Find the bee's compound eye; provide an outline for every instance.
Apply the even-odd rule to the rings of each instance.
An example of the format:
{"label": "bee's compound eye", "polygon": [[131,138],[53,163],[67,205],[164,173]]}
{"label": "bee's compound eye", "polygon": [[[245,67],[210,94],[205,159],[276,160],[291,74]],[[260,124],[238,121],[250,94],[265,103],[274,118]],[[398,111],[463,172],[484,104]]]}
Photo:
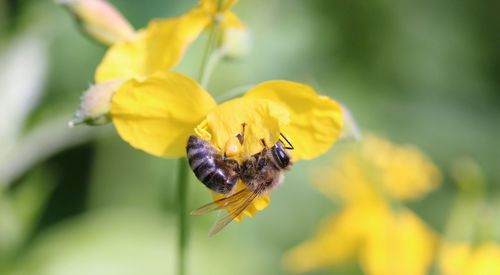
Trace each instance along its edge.
{"label": "bee's compound eye", "polygon": [[273,152],[276,159],[281,167],[281,168],[285,169],[284,168],[288,167],[288,166],[290,162],[290,158],[285,149],[280,146],[275,146]]}

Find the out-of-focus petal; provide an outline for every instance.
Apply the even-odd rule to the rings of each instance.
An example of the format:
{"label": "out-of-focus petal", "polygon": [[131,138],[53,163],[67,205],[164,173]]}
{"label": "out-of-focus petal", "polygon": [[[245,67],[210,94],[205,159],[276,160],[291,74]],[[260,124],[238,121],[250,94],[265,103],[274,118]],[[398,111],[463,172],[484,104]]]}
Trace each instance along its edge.
{"label": "out-of-focus petal", "polygon": [[295,160],[300,159],[312,159],[326,152],[335,142],[338,138],[340,134],[342,126],[342,110],[340,104],[333,100],[325,96],[320,96],[309,86],[299,83],[287,81],[270,81],[261,84],[250,90],[243,98],[258,98],[271,100],[281,105],[289,111],[290,115],[290,123],[282,128],[282,132],[292,144],[296,148],[291,151]]}
{"label": "out-of-focus petal", "polygon": [[440,271],[443,275],[459,275],[463,274],[464,268],[472,252],[472,248],[469,243],[462,242],[450,243],[446,242],[441,245],[440,254],[438,260]]}
{"label": "out-of-focus petal", "polygon": [[246,29],[247,27],[243,24],[239,18],[234,12],[230,11],[227,11],[223,13],[223,20],[221,20],[220,24],[223,29],[227,28],[240,29]]}
{"label": "out-of-focus petal", "polygon": [[365,242],[361,251],[361,263],[363,268],[367,274],[379,274],[396,275],[400,274],[417,275],[425,275],[428,271],[434,256],[437,244],[437,237],[434,232],[427,227],[418,217],[409,210],[404,209],[397,213],[393,213],[389,211],[381,211],[373,213],[372,217],[375,221],[366,232],[367,234]]}
{"label": "out-of-focus petal", "polygon": [[376,187],[373,183],[363,164],[355,154],[343,153],[336,158],[332,167],[327,169],[325,167],[315,174],[322,174],[326,176],[320,178],[314,177],[313,179],[313,183],[322,193],[336,202],[340,199],[344,204],[357,203],[361,201],[368,201],[381,197]]}
{"label": "out-of-focus petal", "polygon": [[485,243],[479,246],[474,252],[471,256],[465,268],[464,273],[466,275],[474,275],[478,274],[485,275],[493,275],[500,274],[500,246],[492,242],[490,243]]}
{"label": "out-of-focus petal", "polygon": [[340,265],[348,262],[354,260],[357,252],[362,243],[366,228],[372,208],[364,207],[368,204],[362,205],[354,205],[345,208],[336,215],[331,217],[321,225],[319,230],[314,238],[306,241],[293,249],[285,255],[283,266],[288,270],[295,273],[304,273],[330,266]]}
{"label": "out-of-focus petal", "polygon": [[441,183],[441,174],[439,170],[432,161],[425,156],[422,152],[415,147],[410,145],[395,145],[383,139],[377,137],[373,135],[369,135],[364,140],[361,149],[360,156],[371,166],[367,168],[374,170],[378,180],[384,189],[394,198],[405,200],[421,198],[422,196],[435,189]]}
{"label": "out-of-focus petal", "polygon": [[123,84],[112,99],[111,116],[121,138],[136,148],[156,156],[177,157],[185,155],[185,148],[188,136],[194,133],[194,128],[216,104],[210,95],[195,81],[178,73],[166,72],[158,73],[143,81],[132,79]]}
{"label": "out-of-focus petal", "polygon": [[102,82],[107,80],[120,78],[145,77],[155,72],[168,70],[179,63],[187,48],[200,34],[211,21],[211,15],[203,9],[198,7],[179,17],[168,19],[160,19],[151,21],[146,29],[142,31],[133,41],[119,43],[110,48],[96,71],[96,82]]}

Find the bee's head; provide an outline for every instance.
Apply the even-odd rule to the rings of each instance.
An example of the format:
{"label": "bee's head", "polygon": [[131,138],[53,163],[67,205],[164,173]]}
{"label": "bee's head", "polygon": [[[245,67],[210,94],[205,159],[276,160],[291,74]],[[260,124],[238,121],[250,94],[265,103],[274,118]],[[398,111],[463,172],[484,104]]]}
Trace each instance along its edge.
{"label": "bee's head", "polygon": [[279,141],[270,149],[274,160],[280,169],[288,169],[291,165],[291,160],[290,162],[291,157],[287,150],[285,149],[284,144],[280,141]]}

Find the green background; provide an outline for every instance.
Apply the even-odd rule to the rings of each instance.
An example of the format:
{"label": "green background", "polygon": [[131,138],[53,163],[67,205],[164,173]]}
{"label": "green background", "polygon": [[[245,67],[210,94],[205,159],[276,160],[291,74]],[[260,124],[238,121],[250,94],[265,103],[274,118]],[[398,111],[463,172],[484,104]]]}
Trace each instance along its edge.
{"label": "green background", "polygon": [[[442,230],[457,190],[448,173],[453,160],[465,156],[474,159],[483,168],[488,185],[488,196],[495,199],[500,183],[500,18],[500,2],[492,0],[361,1],[357,0],[241,0],[234,10],[250,28],[254,37],[253,51],[246,59],[219,64],[207,89],[214,95],[221,95],[230,89],[273,79],[285,79],[307,83],[348,106],[364,132],[375,132],[397,143],[414,143],[436,162],[445,175],[443,185],[424,199],[409,205],[435,230]],[[21,141],[42,126],[52,123],[54,128],[32,141],[32,148],[21,143],[3,164],[3,171],[15,171],[16,163],[35,158],[34,165],[25,165],[20,171],[0,181],[0,273],[49,275],[68,274],[175,274],[176,213],[174,180],[176,161],[156,158],[135,150],[120,140],[111,125],[99,128],[79,127],[71,130],[65,125],[78,106],[81,93],[93,80],[94,70],[106,50],[79,33],[70,15],[51,1],[29,0],[0,0],[0,67],[11,71],[7,61],[13,50],[27,44],[35,47],[12,65],[21,72],[15,80],[20,84],[31,81],[36,72],[42,75],[35,88],[40,99],[29,109],[16,140]],[[299,162],[287,175],[285,183],[273,193],[270,207],[244,222],[232,224],[211,239],[206,235],[216,216],[190,217],[191,231],[189,269],[192,274],[282,274],[281,256],[290,248],[311,236],[319,223],[338,209],[339,205],[323,196],[310,184],[312,177],[321,179],[322,175],[314,172],[350,142],[345,142],[335,146],[328,154],[316,160]],[[110,1],[138,28],[144,27],[150,19],[179,15],[195,5],[195,1],[142,0]],[[176,69],[195,78],[207,36],[203,35],[189,50],[186,57]],[[189,208],[193,209],[211,200],[203,185],[192,178],[189,187]],[[310,274],[360,274],[360,270],[355,263]],[[44,155],[45,142],[76,144],[52,150]],[[8,108],[0,103],[0,115],[9,117]],[[0,81],[0,95],[6,89]],[[17,101],[29,100],[19,94]]]}

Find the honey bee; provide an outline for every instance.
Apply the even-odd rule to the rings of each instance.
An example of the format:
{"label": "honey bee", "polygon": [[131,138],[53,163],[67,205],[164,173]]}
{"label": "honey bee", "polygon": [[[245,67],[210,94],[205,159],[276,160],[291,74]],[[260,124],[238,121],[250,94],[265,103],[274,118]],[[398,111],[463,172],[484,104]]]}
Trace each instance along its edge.
{"label": "honey bee", "polygon": [[[262,151],[249,157],[240,163],[234,159],[228,158],[224,155],[217,153],[217,150],[209,143],[197,137],[191,136],[188,141],[187,152],[190,165],[198,179],[209,188],[214,191],[225,195],[226,197],[203,206],[190,213],[194,215],[202,215],[213,211],[226,209],[228,213],[219,217],[209,233],[209,236],[216,234],[237,217],[258,197],[268,193],[281,184],[284,178],[283,172],[287,170],[292,166],[291,157],[287,150],[294,149],[290,143],[283,134],[279,134],[289,144],[288,148],[280,139],[274,146],[268,147],[263,139],[261,141],[264,147]],[[240,178],[246,188],[245,188],[233,194],[230,193]],[[245,124],[244,123],[242,133],[237,135],[238,140],[243,144]]]}
{"label": "honey bee", "polygon": [[187,147],[187,157],[191,168],[198,179],[206,186],[217,193],[226,194],[230,193],[240,177],[239,174],[240,168],[239,163],[235,160],[224,156],[218,153],[215,147],[213,146],[207,141],[195,136],[189,136]]}

